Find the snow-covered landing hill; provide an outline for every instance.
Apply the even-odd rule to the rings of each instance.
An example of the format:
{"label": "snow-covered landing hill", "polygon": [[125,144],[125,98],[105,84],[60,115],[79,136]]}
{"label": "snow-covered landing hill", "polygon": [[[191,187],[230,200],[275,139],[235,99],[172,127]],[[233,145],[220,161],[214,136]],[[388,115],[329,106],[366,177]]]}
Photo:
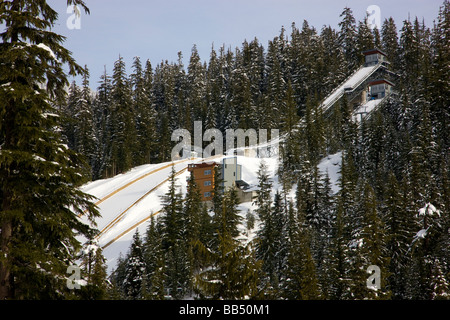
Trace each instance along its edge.
{"label": "snow-covered landing hill", "polygon": [[[133,234],[138,230],[142,236],[148,227],[149,217],[153,214],[158,213],[161,209],[161,198],[168,190],[168,180],[173,164],[178,175],[177,183],[185,195],[187,184],[186,180],[189,174],[187,170],[188,163],[201,163],[204,159],[196,158],[196,159],[145,165],[134,168],[126,173],[107,179],[94,181],[83,186],[82,190],[98,198],[98,206],[101,216],[96,220],[97,228],[102,232],[97,240],[99,246],[104,247],[104,255],[107,260],[108,272],[115,268],[117,260],[121,253],[125,256],[131,243]],[[266,158],[262,159],[237,156],[237,161],[242,167],[242,179],[251,185],[258,185],[257,173],[260,163],[264,160],[269,169],[269,173],[273,183],[273,193],[282,189],[276,175],[278,164],[278,158]],[[320,170],[324,173],[328,171],[334,191],[337,191],[338,171],[340,167],[340,153],[326,157],[319,165]],[[256,207],[250,202],[240,204],[239,209],[244,218],[248,211],[253,211]],[[258,227],[256,223],[255,229],[248,232],[242,227],[242,240],[251,240]],[[217,157],[213,160],[220,163],[224,157]],[[291,190],[290,196],[295,195],[295,190]]]}

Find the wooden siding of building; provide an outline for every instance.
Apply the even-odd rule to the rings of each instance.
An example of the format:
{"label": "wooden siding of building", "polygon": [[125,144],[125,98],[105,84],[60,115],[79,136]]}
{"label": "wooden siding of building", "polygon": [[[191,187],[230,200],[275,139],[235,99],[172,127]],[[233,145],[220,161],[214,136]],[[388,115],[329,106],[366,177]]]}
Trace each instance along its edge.
{"label": "wooden siding of building", "polygon": [[202,196],[202,201],[212,201],[212,194],[214,186],[214,168],[218,166],[216,163],[201,163],[197,164],[188,164],[188,171],[193,173],[193,177],[199,188]]}

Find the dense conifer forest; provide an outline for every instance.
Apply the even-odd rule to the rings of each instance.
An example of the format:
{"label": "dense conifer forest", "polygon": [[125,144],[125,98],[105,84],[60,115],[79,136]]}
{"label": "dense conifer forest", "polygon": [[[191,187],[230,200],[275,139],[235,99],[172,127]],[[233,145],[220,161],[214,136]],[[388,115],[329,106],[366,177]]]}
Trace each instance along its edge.
{"label": "dense conifer forest", "polygon": [[[325,25],[318,29],[305,20],[301,26],[282,27],[277,37],[263,45],[257,38],[242,41],[242,47],[213,47],[205,61],[193,45],[187,67],[180,51],[177,62],[156,62],[134,57],[131,74],[127,74],[124,59],[120,55],[113,66],[106,66],[101,79],[89,79],[89,66],[79,67],[62,44],[62,37],[46,30],[55,23],[55,14],[45,1],[19,1],[0,3],[0,22],[7,24],[0,45],[0,182],[2,186],[0,193],[0,298],[12,299],[226,299],[317,299],[340,300],[382,299],[450,299],[449,123],[450,101],[450,2],[446,0],[436,10],[436,19],[430,26],[414,17],[403,21],[385,20],[381,29],[370,29],[366,21],[356,21],[350,8],[343,8],[337,30]],[[88,212],[93,221],[98,213],[90,198],[76,188],[89,181],[111,177],[143,164],[171,161],[171,133],[180,127],[193,132],[194,121],[201,121],[204,129],[279,129],[286,139],[281,143],[277,175],[284,188],[274,190],[264,162],[257,172],[259,182],[254,212],[239,213],[236,191],[221,189],[217,171],[211,209],[205,207],[196,183],[190,184],[186,194],[181,193],[173,170],[168,193],[162,198],[163,210],[144,230],[134,235],[132,244],[108,276],[100,247],[76,242],[75,233],[92,239],[97,231],[80,222],[76,215]],[[387,56],[395,91],[384,105],[360,125],[352,121],[352,108],[344,97],[327,114],[320,109],[320,102],[365,62],[363,52],[375,48],[382,50]],[[329,176],[318,171],[318,164],[325,156],[342,152],[338,193],[331,189]],[[81,259],[84,284],[80,291],[65,288],[66,266]],[[376,265],[383,276],[378,291],[366,285],[368,266]],[[82,83],[69,83],[61,64],[69,64],[71,74],[83,74]],[[241,229],[253,229],[256,221],[259,230],[250,242],[241,241]],[[81,0],[70,1],[86,8]],[[296,197],[286,197],[293,189]]]}

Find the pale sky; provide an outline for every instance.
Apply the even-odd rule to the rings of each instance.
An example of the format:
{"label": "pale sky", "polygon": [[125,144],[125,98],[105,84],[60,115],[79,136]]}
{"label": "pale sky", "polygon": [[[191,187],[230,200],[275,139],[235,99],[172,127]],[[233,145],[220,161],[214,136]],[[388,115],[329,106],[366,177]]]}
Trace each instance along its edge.
{"label": "pale sky", "polygon": [[[59,21],[54,31],[67,37],[65,47],[72,51],[74,57],[81,66],[87,64],[91,75],[91,87],[96,88],[105,64],[108,74],[112,75],[113,63],[122,55],[130,74],[133,57],[140,56],[143,63],[149,58],[154,69],[161,60],[176,61],[178,51],[183,52],[185,68],[189,62],[192,46],[196,45],[202,60],[208,61],[212,45],[217,49],[223,45],[230,48],[240,47],[245,38],[249,41],[257,37],[267,51],[267,42],[279,34],[282,26],[286,28],[286,35],[290,34],[292,21],[300,28],[305,19],[313,26],[320,31],[323,25],[330,25],[337,29],[340,19],[339,15],[346,6],[351,8],[357,21],[362,20],[369,5],[377,5],[381,12],[381,21],[392,16],[398,28],[402,26],[404,20],[417,17],[431,27],[444,0],[252,0],[88,0],[84,0],[90,9],[90,15],[82,14],[79,23],[80,29],[73,28],[72,13],[67,13],[66,0],[48,0],[49,4],[59,13]],[[68,29],[67,20],[73,29]]]}

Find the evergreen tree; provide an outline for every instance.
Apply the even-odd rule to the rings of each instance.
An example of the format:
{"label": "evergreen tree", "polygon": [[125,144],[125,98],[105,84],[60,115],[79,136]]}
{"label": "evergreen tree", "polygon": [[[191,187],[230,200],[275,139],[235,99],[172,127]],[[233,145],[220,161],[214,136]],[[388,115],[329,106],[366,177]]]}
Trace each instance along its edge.
{"label": "evergreen tree", "polygon": [[320,250],[316,256],[318,278],[322,293],[323,298],[328,299],[331,293],[331,274],[332,248],[332,242],[333,238],[332,227],[335,219],[334,197],[328,170],[323,177],[321,195],[318,209],[321,214],[321,227],[317,235],[320,243]]}
{"label": "evergreen tree", "polygon": [[178,241],[166,251],[165,281],[165,285],[172,299],[183,299],[188,292],[190,294],[191,282],[189,266],[188,245],[182,241]]}
{"label": "evergreen tree", "polygon": [[256,257],[262,261],[262,270],[265,274],[264,280],[266,288],[266,295],[273,298],[278,296],[284,279],[283,274],[283,270],[285,263],[287,244],[287,233],[286,229],[287,219],[286,212],[281,194],[277,191],[272,207],[271,194],[272,184],[268,176],[267,167],[264,162],[261,162],[258,172],[259,186],[258,194],[255,203],[258,207],[256,211],[258,215],[260,223],[259,229],[257,232],[256,253]]}
{"label": "evergreen tree", "polygon": [[344,80],[346,75],[345,66],[345,59],[342,47],[340,46],[339,39],[339,34],[333,29],[329,26],[326,27],[324,26],[321,32],[320,38],[321,38],[323,45],[323,59],[325,63],[323,77],[324,94],[331,91],[335,88]]}
{"label": "evergreen tree", "polygon": [[207,207],[204,203],[201,207],[201,211],[199,215],[199,239],[198,237],[199,242],[206,245],[207,244],[211,244],[213,241],[214,228],[211,216]]}
{"label": "evergreen tree", "polygon": [[226,234],[224,235],[219,235],[219,242],[217,251],[211,251],[207,260],[211,261],[211,266],[199,273],[196,278],[196,285],[201,297],[207,298],[232,300],[239,299],[247,299],[259,296],[257,287],[260,264],[255,258],[250,244],[243,246]]}
{"label": "evergreen tree", "polygon": [[93,169],[93,180],[97,179],[103,176],[107,176],[113,173],[107,171],[108,165],[111,159],[111,147],[112,149],[111,140],[112,127],[111,102],[111,92],[112,88],[110,76],[106,73],[106,67],[101,77],[100,84],[97,90],[97,95],[93,105],[96,122],[97,135],[99,144],[96,153],[97,156],[96,165]]}
{"label": "evergreen tree", "polygon": [[[284,296],[288,299],[307,300],[316,300],[321,298],[319,283],[317,277],[315,261],[312,256],[310,248],[310,239],[308,229],[305,222],[304,206],[299,206],[296,215],[291,215],[289,222],[291,230],[289,241],[289,249],[286,264],[286,280]],[[297,199],[298,203],[302,199]]]}
{"label": "evergreen tree", "polygon": [[142,298],[142,286],[144,285],[145,269],[145,265],[143,251],[143,244],[137,229],[133,236],[133,240],[127,258],[125,266],[125,275],[124,284],[123,284],[126,297],[131,300],[136,300]]}
{"label": "evergreen tree", "polygon": [[184,228],[182,213],[182,197],[180,192],[176,183],[176,172],[174,166],[172,166],[172,170],[169,179],[169,188],[166,194],[162,198],[162,213],[164,214],[162,220],[163,230],[163,248],[166,249],[171,248],[176,242],[181,240],[184,232],[183,226]]}
{"label": "evergreen tree", "polygon": [[303,110],[307,96],[315,94],[315,90],[321,92],[322,74],[322,70],[324,67],[324,61],[320,53],[324,50],[322,40],[321,42],[314,27],[310,27],[308,22],[305,19],[300,32],[293,23],[292,40],[287,46],[287,54],[285,60],[285,71],[291,72],[285,76],[290,78],[295,94],[297,104],[301,113]]}
{"label": "evergreen tree", "polygon": [[399,54],[398,33],[395,23],[394,18],[390,17],[384,21],[382,27],[381,31],[382,41],[381,49],[386,53],[388,61],[391,63],[390,67],[395,73],[399,68],[399,63],[398,58]]}
{"label": "evergreen tree", "polygon": [[[84,212],[92,221],[98,214],[90,197],[78,189],[84,178],[77,174],[82,167],[79,155],[67,149],[60,134],[60,120],[50,104],[62,103],[68,81],[62,65],[67,65],[70,75],[82,74],[83,70],[72,58],[69,51],[63,47],[64,37],[51,31],[57,21],[57,13],[44,1],[9,1],[0,3],[0,23],[6,26],[1,34],[0,55],[0,111],[2,118],[0,126],[0,143],[2,147],[0,154],[0,230],[0,250],[3,254],[0,260],[0,299],[19,299],[60,298],[65,292],[66,271],[80,245],[76,233],[90,237],[93,230],[76,217]],[[70,0],[67,4],[79,4],[88,11],[81,0]]]}
{"label": "evergreen tree", "polygon": [[106,260],[102,252],[102,248],[98,247],[95,253],[93,273],[91,277],[91,284],[94,289],[93,298],[97,300],[101,300],[106,298],[107,288],[107,273]]}
{"label": "evergreen tree", "polygon": [[230,128],[236,128],[236,122],[234,110],[230,100],[231,96],[231,80],[233,69],[233,60],[234,58],[233,53],[229,48],[227,51],[223,45],[220,49],[220,53],[219,58],[221,68],[219,77],[221,86],[221,103],[218,107],[217,114],[217,120],[218,128],[223,131]]}
{"label": "evergreen tree", "polygon": [[206,72],[205,67],[202,63],[196,46],[194,45],[191,51],[191,55],[188,67],[187,80],[189,85],[188,90],[188,94],[187,103],[192,114],[192,119],[195,121],[200,121],[204,122],[206,118],[207,111],[207,107],[205,98],[206,92],[206,88],[205,84],[206,78]]}
{"label": "evergreen tree", "polygon": [[155,123],[156,113],[152,101],[152,71],[150,61],[147,61],[145,69],[143,71],[139,56],[135,57],[133,64],[134,72],[131,76],[131,83],[134,87],[133,98],[135,117],[137,139],[138,143],[134,163],[138,165],[141,164],[150,163],[156,137]]}
{"label": "evergreen tree", "polygon": [[250,83],[251,106],[250,111],[251,120],[253,128],[267,128],[263,125],[265,120],[263,114],[259,111],[264,109],[263,100],[263,94],[265,83],[265,58],[264,49],[256,37],[249,43],[244,42],[243,53],[243,59],[244,69],[248,76]]}
{"label": "evergreen tree", "polygon": [[223,196],[221,208],[221,211],[215,212],[214,219],[214,224],[215,230],[218,234],[222,234],[229,233],[232,238],[239,236],[239,231],[238,226],[242,219],[237,209],[238,201],[237,192],[235,188],[231,188],[226,190]]}
{"label": "evergreen tree", "polygon": [[374,47],[379,48],[383,47],[382,46],[381,40],[381,36],[380,31],[378,27],[376,27],[372,30],[374,42]]}
{"label": "evergreen tree", "polygon": [[267,110],[265,110],[266,120],[266,129],[277,128],[277,118],[281,111],[281,107],[283,104],[286,83],[283,72],[283,62],[284,58],[282,50],[284,46],[284,39],[277,37],[272,41],[269,41],[266,63],[267,73],[267,97],[268,99]]}
{"label": "evergreen tree", "polygon": [[400,44],[401,49],[399,59],[401,79],[400,77],[399,82],[401,89],[414,96],[421,92],[419,89],[419,82],[421,79],[421,69],[426,59],[423,55],[422,45],[421,42],[425,42],[426,39],[421,31],[417,19],[415,25],[408,20],[405,20],[401,29]]}
{"label": "evergreen tree", "polygon": [[112,87],[111,96],[112,100],[111,125],[111,161],[109,165],[112,169],[113,175],[129,170],[133,165],[133,155],[135,151],[136,133],[136,129],[134,115],[134,109],[132,103],[131,89],[126,75],[125,64],[122,57],[120,55],[119,58],[115,63],[112,79]]}
{"label": "evergreen tree", "polygon": [[[213,182],[214,184],[212,194],[212,207],[213,215],[211,221],[211,225],[213,232],[210,246],[215,247],[217,244],[218,238],[218,234],[222,229],[226,227],[223,223],[222,218],[226,217],[225,212],[226,212],[225,203],[225,191],[223,185],[223,180],[220,173],[218,167],[214,167],[214,177]],[[235,225],[228,227],[233,229],[233,234],[236,235],[237,230]]]}
{"label": "evergreen tree", "polygon": [[[440,295],[442,292],[440,286],[437,286],[433,279],[439,276],[440,261],[443,257],[437,254],[438,244],[442,239],[442,225],[441,212],[431,203],[426,203],[423,207],[418,210],[416,216],[420,230],[418,230],[413,239],[410,247],[412,256],[410,270],[414,278],[409,281],[409,293],[412,299],[424,299],[428,300],[433,298],[436,294]],[[445,237],[448,238],[447,234]]]}
{"label": "evergreen tree", "polygon": [[323,114],[318,102],[314,99],[308,98],[306,103],[306,107],[304,119],[304,134],[306,142],[308,152],[307,157],[311,162],[313,164],[317,163],[322,156],[324,155],[325,151],[325,130],[323,120]]}
{"label": "evergreen tree", "polygon": [[431,299],[436,300],[448,300],[449,298],[450,293],[450,289],[448,281],[443,273],[442,268],[438,260],[436,260],[433,267],[432,271],[433,275],[433,280],[432,278],[431,282],[433,293]]}
{"label": "evergreen tree", "polygon": [[342,151],[342,157],[339,184],[339,190],[336,201],[336,219],[333,226],[333,235],[331,255],[332,258],[330,271],[332,280],[330,291],[332,299],[348,299],[351,294],[350,288],[351,276],[349,273],[351,269],[350,262],[350,245],[355,237],[355,232],[360,231],[361,220],[356,213],[356,191],[357,177],[354,166],[353,157],[348,151]]}
{"label": "evergreen tree", "polygon": [[448,123],[450,116],[447,106],[450,95],[448,79],[450,78],[450,29],[450,2],[446,0],[440,8],[436,24],[433,31],[432,45],[433,49],[432,67],[433,73],[433,79],[427,87],[427,90],[430,90],[431,108],[431,112],[434,125],[436,128],[436,132],[441,142],[441,149],[444,154],[449,147],[448,128]]}
{"label": "evergreen tree", "polygon": [[69,90],[69,95],[67,101],[67,106],[63,109],[64,113],[63,117],[67,117],[67,122],[63,126],[68,142],[69,147],[82,155],[86,161],[86,165],[83,171],[84,174],[93,177],[93,169],[96,165],[97,158],[95,152],[96,146],[98,145],[93,104],[92,94],[89,85],[89,72],[86,65],[85,67],[85,71],[83,75],[82,88],[80,88],[73,82]]}
{"label": "evergreen tree", "polygon": [[373,49],[375,46],[375,41],[374,36],[368,25],[368,17],[366,16],[363,21],[360,21],[358,26],[357,37],[357,43],[358,57],[359,57],[358,61],[358,65],[360,65],[364,63],[364,55],[361,53],[367,50]]}
{"label": "evergreen tree", "polygon": [[244,246],[235,239],[237,235],[237,224],[238,220],[236,190],[230,189],[224,194],[222,212],[216,217],[217,222],[221,224],[217,229],[217,245],[203,250],[203,260],[207,263],[207,267],[201,269],[195,278],[195,286],[201,297],[217,299],[246,299],[258,296],[258,275],[260,271],[260,264],[255,258],[251,243]]}
{"label": "evergreen tree", "polygon": [[185,229],[183,237],[187,248],[187,255],[190,281],[192,282],[194,275],[200,267],[199,258],[198,246],[209,243],[209,236],[207,233],[208,226],[204,226],[203,224],[208,224],[208,221],[201,221],[206,218],[201,216],[204,212],[203,208],[204,206],[201,201],[201,195],[200,190],[194,179],[193,172],[192,172],[189,180],[185,199],[183,212],[184,218]]}
{"label": "evergreen tree", "polygon": [[126,275],[126,258],[123,257],[122,252],[119,256],[116,265],[116,269],[112,270],[111,274],[109,278],[111,285],[109,288],[108,293],[109,298],[116,300],[122,299],[126,299],[126,295],[125,293],[124,286]]}
{"label": "evergreen tree", "polygon": [[257,196],[255,199],[254,204],[258,207],[255,211],[258,216],[260,221],[264,221],[270,213],[271,207],[271,196],[272,182],[269,176],[268,169],[266,162],[263,159],[260,163],[257,173],[258,181],[258,185]]}
{"label": "evergreen tree", "polygon": [[251,88],[251,81],[244,68],[243,53],[236,48],[235,59],[235,66],[230,80],[231,82],[231,104],[237,120],[236,127],[245,129],[254,127],[252,123],[253,122],[255,106],[252,101]]}
{"label": "evergreen tree", "polygon": [[206,86],[207,96],[207,108],[205,128],[217,128],[218,121],[218,110],[222,104],[221,93],[221,85],[220,72],[221,70],[220,61],[213,46],[212,48],[208,65],[207,74],[207,82]]}
{"label": "evergreen tree", "polygon": [[92,110],[92,104],[91,91],[89,85],[89,72],[87,67],[85,64],[82,83],[81,98],[79,102],[79,110],[76,116],[79,121],[80,119],[79,135],[78,144],[77,142],[78,148],[77,146],[78,151],[84,154],[89,157],[94,153],[95,141],[94,120],[94,116]]}
{"label": "evergreen tree", "polygon": [[82,299],[95,300],[101,300],[106,299],[107,289],[107,281],[106,260],[102,253],[102,249],[96,244],[90,241],[84,245],[83,254],[81,258],[83,262],[84,272],[84,276],[86,284],[81,287],[81,295]]}
{"label": "evergreen tree", "polygon": [[189,279],[189,268],[187,248],[184,237],[186,233],[186,224],[183,215],[182,196],[176,184],[176,173],[173,166],[169,182],[169,189],[166,194],[162,197],[162,211],[164,215],[162,219],[162,247],[166,254],[165,265],[164,269],[165,279],[164,285],[168,290],[172,298],[179,299],[183,297],[190,286]]}
{"label": "evergreen tree", "polygon": [[144,252],[143,254],[146,268],[145,273],[145,277],[147,280],[146,286],[147,286],[146,290],[150,299],[164,298],[164,282],[162,269],[162,264],[164,260],[164,253],[162,249],[161,232],[161,223],[155,221],[154,215],[151,219],[146,232],[144,247]]}
{"label": "evergreen tree", "polygon": [[191,244],[200,238],[200,223],[202,207],[201,196],[200,190],[197,184],[194,179],[193,172],[191,172],[187,189],[187,191],[184,203],[184,214],[183,212],[186,227],[184,239],[185,239],[187,243],[191,243]]}
{"label": "evergreen tree", "polygon": [[410,172],[409,176],[413,202],[416,210],[428,202],[433,202],[436,198],[436,185],[434,177],[435,170],[438,159],[438,154],[437,145],[435,141],[435,137],[430,119],[429,106],[427,102],[420,100],[417,106],[420,111],[417,129],[415,139],[415,145],[410,151],[411,156],[410,167]]}
{"label": "evergreen tree", "polygon": [[165,277],[166,279],[165,270],[165,259],[163,254],[157,255],[156,267],[154,272],[149,280],[151,283],[151,290],[149,295],[152,300],[162,300],[166,298],[166,294]]}
{"label": "evergreen tree", "polygon": [[330,254],[330,269],[329,267],[330,281],[328,291],[329,298],[332,299],[339,300],[344,299],[347,289],[349,281],[348,274],[349,267],[348,262],[348,244],[349,238],[346,231],[345,224],[346,220],[344,214],[344,210],[342,206],[337,206],[336,211],[336,219],[333,225],[333,229]]}
{"label": "evergreen tree", "polygon": [[70,85],[68,89],[67,102],[61,106],[60,111],[60,116],[65,120],[61,125],[63,130],[63,134],[69,148],[74,150],[76,146],[75,137],[75,128],[76,120],[75,115],[77,108],[77,104],[81,97],[80,89],[77,85],[74,80]]}
{"label": "evergreen tree", "polygon": [[289,79],[287,86],[285,98],[284,98],[282,107],[283,111],[282,114],[283,116],[280,122],[282,132],[289,133],[292,131],[299,120],[297,113],[297,107],[294,98],[294,93],[291,82]]}
{"label": "evergreen tree", "polygon": [[250,232],[253,228],[254,230],[256,220],[254,214],[249,210],[248,209],[245,219],[246,217],[246,223],[247,235],[248,237]]}
{"label": "evergreen tree", "polygon": [[174,130],[181,127],[186,128],[191,128],[193,123],[192,118],[189,107],[187,103],[188,99],[188,87],[187,76],[184,67],[183,60],[183,56],[181,52],[178,52],[178,58],[177,63],[173,65],[174,81],[174,101],[175,105],[172,113],[171,122],[171,129]]}
{"label": "evergreen tree", "polygon": [[357,43],[357,34],[356,21],[353,15],[352,11],[349,7],[345,7],[342,12],[340,16],[342,19],[339,23],[340,30],[339,35],[339,41],[340,45],[343,49],[344,54],[347,64],[347,70],[346,74],[348,75],[357,67],[358,63],[358,59],[359,53],[357,52],[358,48]]}
{"label": "evergreen tree", "polygon": [[[374,191],[366,181],[361,192],[358,208],[358,215],[361,216],[362,223],[359,231],[354,233],[351,245],[351,251],[350,255],[352,258],[350,273],[352,280],[350,283],[350,294],[353,299],[384,299],[389,298],[389,293],[386,289],[387,265],[390,260],[386,257],[385,244],[385,237],[384,226],[379,216]],[[381,288],[372,289],[368,288],[366,281],[367,277],[366,269],[372,265],[376,265],[380,270],[381,281],[380,282]]]}
{"label": "evergreen tree", "polygon": [[411,219],[408,219],[408,213],[403,205],[402,194],[399,184],[394,174],[390,173],[385,192],[384,217],[387,233],[386,247],[390,260],[388,268],[387,285],[389,290],[391,290],[393,299],[401,299],[406,297],[405,288],[407,253],[410,240],[410,233],[409,229],[411,224]]}

